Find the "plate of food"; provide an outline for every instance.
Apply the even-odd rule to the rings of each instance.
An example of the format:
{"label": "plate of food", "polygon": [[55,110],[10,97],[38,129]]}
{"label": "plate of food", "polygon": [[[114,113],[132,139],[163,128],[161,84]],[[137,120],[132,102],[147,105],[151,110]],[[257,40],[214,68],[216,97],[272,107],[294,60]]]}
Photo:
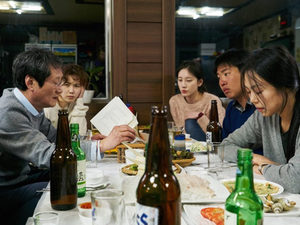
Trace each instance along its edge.
{"label": "plate of food", "polygon": [[181,195],[182,203],[224,203],[229,194],[228,190],[219,181],[214,179],[210,176],[204,175],[199,176],[195,174],[188,174],[184,172],[176,175],[178,179],[180,185],[181,191]]}
{"label": "plate of food", "polygon": [[[259,196],[264,195],[270,194],[273,195],[277,195],[282,193],[284,189],[282,186],[274,182],[263,180],[258,179],[254,179],[254,188],[256,192]],[[227,179],[221,181],[230,193],[234,190],[235,184],[235,179]]]}
{"label": "plate of food", "polygon": [[300,196],[295,194],[289,194],[285,196],[272,195],[268,194],[267,195],[261,196],[259,197],[262,199],[264,206],[264,216],[272,217],[281,216],[299,216],[300,214],[300,207],[299,209],[300,203]]}
{"label": "plate of food", "polygon": [[180,151],[175,151],[177,150],[172,149],[172,162],[181,166],[181,167],[185,167],[191,165],[194,160],[195,160],[194,153],[193,153],[189,151],[184,150]]}
{"label": "plate of food", "polygon": [[196,205],[184,204],[183,207],[183,216],[187,221],[190,224],[196,225],[200,224],[207,225],[223,225],[224,223],[224,205],[208,205],[210,206]]}
{"label": "plate of food", "polygon": [[195,141],[191,146],[191,152],[196,153],[203,153],[207,152],[207,143],[205,142],[199,141]]}
{"label": "plate of food", "polygon": [[[130,164],[125,166],[121,168],[121,170],[123,174],[132,175],[137,175],[139,171],[139,166],[140,165],[132,163],[134,164]],[[180,173],[182,169],[179,165],[175,163],[174,165],[173,163],[173,171],[176,173]],[[144,168],[143,169],[144,171]]]}

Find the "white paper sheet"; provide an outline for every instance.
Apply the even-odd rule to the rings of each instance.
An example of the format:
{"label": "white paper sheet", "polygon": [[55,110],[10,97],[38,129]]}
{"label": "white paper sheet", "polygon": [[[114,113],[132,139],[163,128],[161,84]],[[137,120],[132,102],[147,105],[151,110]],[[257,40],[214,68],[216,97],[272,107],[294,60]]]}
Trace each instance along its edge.
{"label": "white paper sheet", "polygon": [[114,126],[123,125],[127,125],[133,128],[138,125],[138,122],[136,117],[128,108],[124,103],[119,97],[114,97],[106,106],[93,117],[90,121],[99,131],[102,134],[107,136],[110,133]]}

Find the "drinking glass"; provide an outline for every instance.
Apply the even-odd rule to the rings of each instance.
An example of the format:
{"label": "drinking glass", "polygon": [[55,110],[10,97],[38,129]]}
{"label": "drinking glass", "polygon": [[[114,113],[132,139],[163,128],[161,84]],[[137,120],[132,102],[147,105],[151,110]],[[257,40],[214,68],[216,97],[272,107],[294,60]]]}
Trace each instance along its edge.
{"label": "drinking glass", "polygon": [[174,144],[174,138],[175,136],[183,133],[184,129],[182,126],[176,126],[174,122],[173,121],[169,121],[168,124],[168,130],[169,138],[170,146],[173,146]]}
{"label": "drinking glass", "polygon": [[207,145],[207,160],[208,170],[212,172],[215,171],[222,171],[223,166],[224,162],[224,144],[223,144],[219,142],[208,142]]}
{"label": "drinking glass", "polygon": [[124,224],[125,215],[124,196],[124,192],[120,190],[114,189],[104,189],[106,190],[101,190],[95,191],[91,193],[92,206],[93,210],[92,208],[93,225],[117,225]]}
{"label": "drinking glass", "polygon": [[59,217],[58,213],[53,211],[43,211],[45,212],[40,212],[35,214],[33,217],[34,225],[58,225]]}

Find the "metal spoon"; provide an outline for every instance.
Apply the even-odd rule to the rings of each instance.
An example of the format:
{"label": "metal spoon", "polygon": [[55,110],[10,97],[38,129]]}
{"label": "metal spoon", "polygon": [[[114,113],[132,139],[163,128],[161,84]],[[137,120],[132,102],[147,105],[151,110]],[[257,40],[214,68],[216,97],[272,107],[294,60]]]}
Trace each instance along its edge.
{"label": "metal spoon", "polygon": [[[104,189],[110,185],[112,184],[108,182],[106,183],[104,183],[97,186],[91,187],[86,187],[86,191],[92,191]],[[37,192],[45,192],[50,191],[50,188],[48,187],[46,188],[44,188],[40,190],[35,191]]]}

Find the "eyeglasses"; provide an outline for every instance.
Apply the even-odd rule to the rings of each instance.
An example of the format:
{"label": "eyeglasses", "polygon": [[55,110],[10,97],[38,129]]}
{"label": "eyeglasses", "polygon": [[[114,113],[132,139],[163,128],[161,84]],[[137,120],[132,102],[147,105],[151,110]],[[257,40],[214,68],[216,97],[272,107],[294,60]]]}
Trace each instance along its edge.
{"label": "eyeglasses", "polygon": [[60,82],[54,81],[44,81],[50,83],[54,86],[57,87],[61,87],[63,84],[64,83],[63,80],[58,81]]}

